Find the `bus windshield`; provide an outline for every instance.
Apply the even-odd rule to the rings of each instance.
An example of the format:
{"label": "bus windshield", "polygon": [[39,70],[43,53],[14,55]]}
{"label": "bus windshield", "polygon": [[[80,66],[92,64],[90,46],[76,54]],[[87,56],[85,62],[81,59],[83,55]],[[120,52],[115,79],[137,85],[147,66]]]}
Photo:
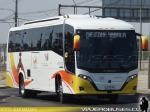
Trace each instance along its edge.
{"label": "bus windshield", "polygon": [[133,30],[109,30],[111,31],[106,30],[102,31],[100,30],[94,31],[96,30],[77,30],[77,34],[80,35],[80,51],[77,51],[77,65],[79,69],[83,69],[88,71],[91,72],[126,72],[131,70],[137,68],[138,64],[138,61],[137,54],[138,56],[135,31]]}

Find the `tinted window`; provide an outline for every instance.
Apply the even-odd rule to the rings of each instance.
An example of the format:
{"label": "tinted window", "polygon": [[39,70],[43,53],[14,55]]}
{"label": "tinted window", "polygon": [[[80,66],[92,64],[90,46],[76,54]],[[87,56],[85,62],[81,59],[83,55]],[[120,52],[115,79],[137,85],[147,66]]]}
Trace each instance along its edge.
{"label": "tinted window", "polygon": [[51,50],[52,46],[51,48],[52,42],[52,36],[53,28],[52,27],[49,27],[45,28],[43,33],[41,33],[42,40],[41,44],[42,50]]}
{"label": "tinted window", "polygon": [[137,68],[138,63],[137,62],[137,53],[136,38],[135,31],[122,30],[118,31],[120,30],[114,31],[116,30],[108,31],[110,30],[105,31],[99,30],[95,31],[89,30],[79,30],[78,33],[80,36],[80,50],[81,51],[77,52],[77,64],[79,68],[86,69],[90,71],[91,70],[92,72],[97,71],[113,70],[117,71],[118,70],[127,71],[130,69]]}
{"label": "tinted window", "polygon": [[42,33],[43,29],[41,28],[37,28],[33,29],[30,29],[31,34],[30,32],[31,44],[31,50],[34,51],[41,50],[42,46],[42,44],[43,38],[42,40],[43,36],[43,31]]}
{"label": "tinted window", "polygon": [[54,26],[52,36],[52,50],[56,52],[57,53],[62,55],[63,53],[63,36],[62,29],[63,31],[62,26]]}
{"label": "tinted window", "polygon": [[8,47],[9,45],[8,50],[10,52],[12,52],[14,47],[14,41],[12,41],[13,36],[14,38],[14,34],[15,33],[11,32],[9,34],[9,43]]}
{"label": "tinted window", "polygon": [[31,33],[30,35],[31,32],[28,30],[23,30],[22,32],[21,41],[22,49],[20,50],[25,51],[27,51],[31,49],[31,42],[30,37]]}
{"label": "tinted window", "polygon": [[63,54],[63,29],[62,25],[57,25],[59,26],[53,26],[37,28],[27,29],[26,30],[10,32],[9,38],[10,36],[9,45],[9,52],[13,52],[26,51],[37,51],[48,50],[52,50],[57,53],[61,55]]}
{"label": "tinted window", "polygon": [[9,50],[8,48],[9,52],[17,52],[21,51],[21,40],[22,32],[20,31],[16,31],[14,32],[10,32],[9,38],[10,36],[9,40],[10,38],[9,43]]}

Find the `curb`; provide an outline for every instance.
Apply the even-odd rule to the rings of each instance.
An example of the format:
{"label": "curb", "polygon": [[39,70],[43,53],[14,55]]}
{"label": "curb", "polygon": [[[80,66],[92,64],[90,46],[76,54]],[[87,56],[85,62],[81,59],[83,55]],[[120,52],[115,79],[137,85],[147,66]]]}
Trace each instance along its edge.
{"label": "curb", "polygon": [[5,80],[0,80],[0,89],[2,88],[6,88],[9,87],[5,84]]}
{"label": "curb", "polygon": [[7,86],[3,86],[5,87],[0,87],[0,89],[6,89],[11,88]]}
{"label": "curb", "polygon": [[150,89],[141,89],[143,90],[138,90],[137,93],[144,94],[150,94]]}

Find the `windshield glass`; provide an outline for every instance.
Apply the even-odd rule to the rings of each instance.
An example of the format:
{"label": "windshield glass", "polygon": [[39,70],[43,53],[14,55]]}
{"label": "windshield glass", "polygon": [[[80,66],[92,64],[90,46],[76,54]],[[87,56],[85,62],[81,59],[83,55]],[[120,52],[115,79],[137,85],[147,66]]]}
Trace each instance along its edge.
{"label": "windshield glass", "polygon": [[77,64],[78,68],[85,69],[92,72],[103,72],[101,71],[108,72],[113,72],[126,71],[132,69],[137,68],[138,63],[137,58],[137,53],[136,37],[135,32],[134,30],[130,31],[125,30],[127,31],[122,30],[118,31],[110,30],[112,31],[104,31],[82,30],[78,30],[77,33],[78,34],[80,35],[80,51],[77,51]]}

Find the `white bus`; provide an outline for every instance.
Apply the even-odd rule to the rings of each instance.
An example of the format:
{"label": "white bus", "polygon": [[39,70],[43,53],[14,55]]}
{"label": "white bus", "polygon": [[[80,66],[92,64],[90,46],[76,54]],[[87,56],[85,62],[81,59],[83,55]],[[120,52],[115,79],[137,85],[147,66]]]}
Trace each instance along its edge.
{"label": "white bus", "polygon": [[39,92],[45,91],[57,93],[61,102],[63,102],[66,94],[83,96],[86,95],[94,95],[99,96],[104,95],[108,95],[111,101],[117,101],[118,95],[121,94],[135,94],[137,86],[138,64],[138,53],[136,39],[136,34],[133,26],[128,23],[121,20],[110,18],[98,18],[94,16],[84,15],[69,15],[65,16],[59,16],[41,20],[33,21],[24,24],[18,27],[11,28],[9,32],[8,47],[7,70],[7,85],[11,87],[19,88],[19,94],[24,97],[27,96],[35,95]]}

